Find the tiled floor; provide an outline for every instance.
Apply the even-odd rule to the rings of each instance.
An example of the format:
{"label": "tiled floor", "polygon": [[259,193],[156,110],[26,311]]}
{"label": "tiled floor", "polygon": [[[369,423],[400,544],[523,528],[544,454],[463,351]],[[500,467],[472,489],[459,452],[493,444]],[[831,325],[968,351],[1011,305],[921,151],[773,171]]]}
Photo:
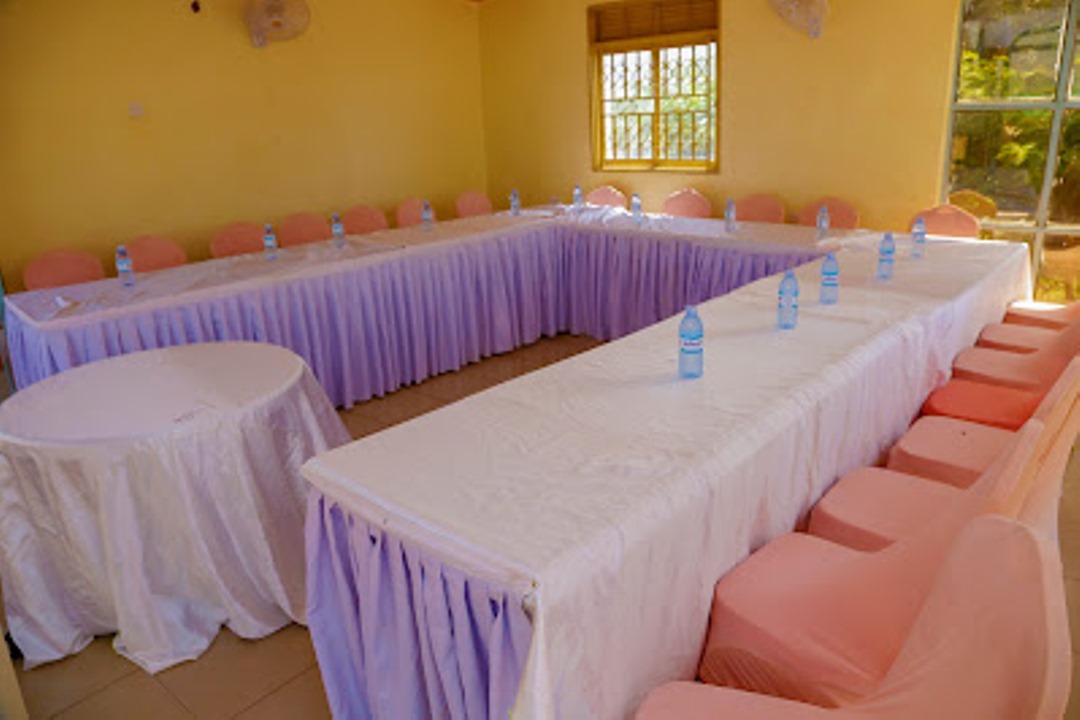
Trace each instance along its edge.
{"label": "tiled floor", "polygon": [[[28,672],[18,671],[18,678],[32,718],[124,720],[128,718],[241,718],[245,720],[302,720],[330,717],[309,636],[304,628],[294,625],[260,641],[245,641],[224,630],[204,656],[151,677],[112,651],[108,638],[99,638],[79,655]],[[559,336],[427,381],[383,398],[364,403],[341,415],[353,436],[358,438],[402,422],[512,378],[595,346],[597,342],[585,337]],[[1074,687],[1080,684],[1080,451],[1069,468],[1061,514],[1061,537],[1074,650]],[[1068,720],[1080,720],[1080,697],[1069,706]]]}

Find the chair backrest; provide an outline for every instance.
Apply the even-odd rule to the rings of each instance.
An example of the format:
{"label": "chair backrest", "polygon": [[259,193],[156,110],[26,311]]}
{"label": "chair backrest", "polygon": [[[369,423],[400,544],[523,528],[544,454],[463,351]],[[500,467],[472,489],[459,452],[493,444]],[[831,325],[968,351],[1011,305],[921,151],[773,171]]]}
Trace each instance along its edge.
{"label": "chair backrest", "polygon": [[467,191],[459,196],[456,200],[455,205],[457,217],[462,218],[486,215],[492,214],[493,210],[492,202],[485,194],[475,191]]}
{"label": "chair backrest", "polygon": [[279,246],[284,247],[294,246],[327,240],[332,237],[332,232],[329,222],[321,216],[314,213],[295,213],[285,218],[279,225],[277,229],[277,238]]}
{"label": "chair backrest", "polygon": [[998,208],[996,202],[992,199],[971,189],[962,189],[951,193],[948,197],[948,203],[954,206],[960,207],[978,218],[993,218],[998,214]]}
{"label": "chair backrest", "polygon": [[628,207],[626,195],[613,186],[605,185],[596,188],[590,191],[585,197],[586,204],[608,206],[626,209]]}
{"label": "chair backrest", "polygon": [[382,211],[367,205],[357,205],[342,215],[342,222],[348,235],[361,235],[384,230],[389,227],[386,216]]}
{"label": "chair backrest", "polygon": [[823,197],[804,206],[797,214],[797,224],[815,226],[819,209],[824,204],[828,209],[831,228],[846,229],[856,229],[859,225],[859,214],[856,208],[845,200],[834,197]]}
{"label": "chair backrest", "polygon": [[210,253],[213,258],[220,258],[258,252],[263,249],[263,228],[256,224],[245,222],[235,222],[219,230],[211,240],[210,245]]}
{"label": "chair backrest", "polygon": [[132,264],[132,268],[138,272],[147,272],[174,267],[186,264],[188,260],[186,253],[175,241],[165,237],[149,235],[137,238],[126,245]]}
{"label": "chair backrest", "polygon": [[[422,222],[423,200],[419,198],[409,198],[401,202],[396,209],[396,223],[398,227],[408,227],[418,225]],[[436,219],[434,208],[432,208],[432,220]]]}
{"label": "chair backrest", "polygon": [[736,200],[736,213],[738,221],[781,223],[785,221],[786,210],[783,202],[779,197],[771,194],[754,194]]}
{"label": "chair backrest", "polygon": [[712,203],[698,191],[692,188],[686,188],[672,193],[664,200],[662,210],[665,215],[694,218],[708,218],[712,216]]}
{"label": "chair backrest", "polygon": [[44,253],[36,257],[23,270],[23,281],[27,290],[31,290],[68,285],[101,279],[105,277],[104,265],[99,258],[85,251],[74,249],[56,249]]}
{"label": "chair backrest", "polygon": [[925,209],[912,217],[908,227],[913,226],[917,218],[921,217],[925,223],[928,234],[945,236],[978,238],[980,227],[979,219],[974,215],[960,207],[947,204]]}

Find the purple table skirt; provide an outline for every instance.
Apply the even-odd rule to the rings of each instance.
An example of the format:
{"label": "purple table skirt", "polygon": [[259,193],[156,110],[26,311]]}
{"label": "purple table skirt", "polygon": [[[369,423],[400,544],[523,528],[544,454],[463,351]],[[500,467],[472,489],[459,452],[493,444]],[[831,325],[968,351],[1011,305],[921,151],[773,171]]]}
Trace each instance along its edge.
{"label": "purple table skirt", "polygon": [[334,718],[366,719],[455,718],[474,720],[507,718],[522,674],[532,632],[531,621],[522,608],[522,598],[511,591],[469,577],[409,543],[397,539],[350,514],[317,491],[310,492],[307,517],[308,617],[325,689]]}
{"label": "purple table skirt", "polygon": [[560,332],[586,333],[602,340],[621,336],[679,312],[688,302],[698,302],[818,257],[821,253],[801,249],[720,245],[707,239],[555,223],[514,229],[477,241],[450,241],[382,255],[361,266],[254,287],[246,285],[192,301],[181,295],[168,306],[91,316],[78,322],[32,324],[16,312],[7,312],[7,332],[17,384],[20,388],[68,368],[119,354],[185,343],[237,340],[263,341],[284,346],[303,356],[335,405],[347,406]]}

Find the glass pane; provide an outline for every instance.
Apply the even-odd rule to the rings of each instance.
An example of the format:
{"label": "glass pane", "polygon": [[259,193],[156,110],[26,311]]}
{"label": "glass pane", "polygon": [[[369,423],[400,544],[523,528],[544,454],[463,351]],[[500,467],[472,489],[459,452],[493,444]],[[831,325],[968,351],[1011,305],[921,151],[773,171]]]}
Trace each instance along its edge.
{"label": "glass pane", "polygon": [[1035,295],[1036,299],[1048,302],[1068,302],[1080,299],[1080,237],[1075,236],[1047,234],[1044,238],[1044,242],[1041,269],[1037,279]]}
{"label": "glass pane", "polygon": [[958,96],[960,100],[991,100],[1009,98],[1053,98],[1056,87],[1056,73],[1066,14],[1067,0],[964,0],[961,39],[961,64]]}
{"label": "glass pane", "polygon": [[1054,183],[1051,190],[1049,218],[1051,222],[1074,224],[1080,224],[1080,110],[1066,110],[1063,115]]}
{"label": "glass pane", "polygon": [[952,142],[950,192],[970,191],[989,199],[994,210],[983,215],[1001,219],[1026,222],[1033,220],[1042,186],[1048,149],[1052,113],[1048,111],[956,111]]}

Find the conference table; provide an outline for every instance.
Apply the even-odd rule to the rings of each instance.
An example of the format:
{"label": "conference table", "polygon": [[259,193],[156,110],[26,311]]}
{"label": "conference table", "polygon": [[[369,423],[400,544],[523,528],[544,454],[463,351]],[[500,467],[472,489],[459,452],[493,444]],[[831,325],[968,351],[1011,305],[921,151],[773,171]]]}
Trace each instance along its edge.
{"label": "conference table", "polygon": [[275,261],[256,254],[207,261],[140,275],[134,287],[124,287],[114,278],[79,285],[26,292],[7,297],[6,330],[16,385],[21,388],[78,365],[130,352],[182,344],[221,341],[258,341],[285,346],[303,357],[335,405],[344,407],[560,332],[586,333],[601,339],[619,337],[678,312],[689,302],[697,302],[820,256],[812,228],[790,227],[767,231],[774,241],[761,243],[761,230],[748,223],[735,233],[725,233],[719,223],[652,217],[638,224],[626,212],[608,208],[553,208],[436,223],[432,228],[402,228],[348,238],[344,249],[327,242],[281,249]]}
{"label": "conference table", "polygon": [[687,381],[676,376],[678,316],[668,317],[612,342],[312,459],[301,470],[312,485],[307,519],[308,619],[330,705],[335,717],[414,718],[628,718],[649,690],[666,681],[694,677],[715,581],[757,547],[794,528],[820,495],[844,472],[874,462],[907,427],[927,394],[948,376],[952,358],[1012,301],[1030,297],[1029,252],[1023,244],[930,239],[923,259],[912,258],[909,238],[900,235],[894,279],[875,278],[879,233],[859,233],[829,240],[841,264],[840,302],[826,307],[816,301],[821,261],[802,264],[795,270],[802,289],[798,326],[789,332],[776,329],[778,277],[767,277],[700,304],[705,331],[703,377]]}
{"label": "conference table", "polygon": [[286,349],[267,344],[226,342],[180,346],[134,353],[89,364],[50,377],[21,390],[0,404],[0,569],[8,627],[29,668],[81,651],[96,635],[115,633],[114,649],[151,673],[202,654],[224,623],[242,638],[261,638],[291,622],[306,622],[303,539],[307,487],[298,470],[306,459],[350,440],[342,422],[301,358]]}

